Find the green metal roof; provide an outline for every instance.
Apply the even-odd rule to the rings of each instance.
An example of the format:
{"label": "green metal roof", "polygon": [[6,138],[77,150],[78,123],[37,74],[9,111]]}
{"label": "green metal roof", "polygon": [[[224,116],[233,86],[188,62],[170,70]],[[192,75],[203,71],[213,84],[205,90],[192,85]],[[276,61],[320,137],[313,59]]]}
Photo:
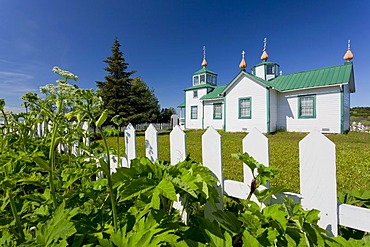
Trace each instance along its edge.
{"label": "green metal roof", "polygon": [[215,89],[202,97],[201,96],[201,100],[219,99],[221,99],[223,98],[223,96],[220,96],[220,94],[224,89],[227,85],[227,84],[219,86],[215,88],[213,88]]}
{"label": "green metal roof", "polygon": [[207,73],[215,75],[218,75],[216,73],[206,68],[203,68],[199,70],[194,73],[193,75],[195,75]]}
{"label": "green metal roof", "polygon": [[183,102],[176,107],[180,108],[183,108],[187,105],[185,105],[185,101]]}
{"label": "green metal roof", "polygon": [[212,88],[212,89],[216,87],[209,84],[205,83],[207,84],[201,84],[193,86],[190,87],[185,89],[185,91],[187,91],[197,89],[208,88]]}
{"label": "green metal roof", "polygon": [[351,74],[353,67],[352,63],[346,63],[343,65],[335,66],[313,70],[283,75],[275,78],[269,81],[269,84],[274,88],[280,91],[285,91],[290,90],[310,88],[314,87],[327,86],[341,84],[345,83],[349,83]]}

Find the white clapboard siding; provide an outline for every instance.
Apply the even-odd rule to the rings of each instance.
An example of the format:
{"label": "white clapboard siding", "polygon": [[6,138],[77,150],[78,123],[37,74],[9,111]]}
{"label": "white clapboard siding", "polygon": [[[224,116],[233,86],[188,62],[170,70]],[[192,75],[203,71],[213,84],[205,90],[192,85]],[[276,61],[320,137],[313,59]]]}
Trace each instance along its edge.
{"label": "white clapboard siding", "polygon": [[185,134],[178,125],[171,131],[170,136],[170,163],[173,165],[177,164],[177,163],[185,160],[186,158],[186,139]]}
{"label": "white clapboard siding", "polygon": [[336,236],[338,231],[337,224],[338,226],[337,205],[336,178],[336,161],[335,144],[322,134],[318,132],[312,132],[299,142],[300,172],[300,192],[302,196],[302,206],[308,209],[312,209],[314,208],[320,210],[320,220],[318,224],[332,234]]}
{"label": "white clapboard siding", "polygon": [[150,124],[146,130],[145,133],[145,143],[146,157],[153,162],[157,160],[158,158],[158,134],[156,128],[155,129],[154,125]]}

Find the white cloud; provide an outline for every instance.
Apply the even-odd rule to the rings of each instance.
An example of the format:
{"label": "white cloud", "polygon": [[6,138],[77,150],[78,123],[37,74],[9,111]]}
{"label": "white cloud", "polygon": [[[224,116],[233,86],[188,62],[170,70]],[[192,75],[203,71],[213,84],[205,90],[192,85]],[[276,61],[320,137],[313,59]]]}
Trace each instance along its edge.
{"label": "white cloud", "polygon": [[24,107],[10,106],[5,106],[4,108],[5,112],[11,112],[16,113],[25,112],[25,108]]}
{"label": "white cloud", "polygon": [[14,96],[19,98],[22,95],[27,92],[32,91],[37,91],[38,89],[33,86],[32,87],[31,81],[33,78],[33,76],[22,73],[13,72],[5,71],[0,71],[0,94],[2,97],[5,96]]}

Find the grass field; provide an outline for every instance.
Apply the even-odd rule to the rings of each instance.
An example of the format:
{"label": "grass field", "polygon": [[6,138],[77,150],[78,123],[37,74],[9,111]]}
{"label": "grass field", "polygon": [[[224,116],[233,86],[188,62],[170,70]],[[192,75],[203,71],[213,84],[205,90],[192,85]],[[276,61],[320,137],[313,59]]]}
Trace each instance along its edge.
{"label": "grass field", "polygon": [[[365,189],[370,190],[370,133],[361,133],[351,132],[345,135],[337,134],[327,135],[328,138],[336,144],[337,166],[337,191],[346,191],[354,189]],[[277,168],[279,172],[279,177],[270,182],[276,185],[280,185],[293,192],[299,192],[299,162],[298,143],[308,134],[304,133],[278,132],[267,136],[270,144],[270,166]],[[225,178],[242,181],[242,163],[231,158],[231,154],[241,151],[242,147],[242,140],[247,133],[228,133],[221,131],[222,140],[223,169]],[[204,132],[203,130],[186,131],[187,143],[187,152],[193,160],[201,162],[201,137]],[[170,156],[169,149],[169,132],[165,132],[158,135],[159,147],[159,159],[168,161]],[[137,133],[137,156],[145,156],[144,137],[144,133]],[[116,138],[109,138],[109,145],[116,148]],[[120,139],[121,146],[123,142],[123,136]]]}

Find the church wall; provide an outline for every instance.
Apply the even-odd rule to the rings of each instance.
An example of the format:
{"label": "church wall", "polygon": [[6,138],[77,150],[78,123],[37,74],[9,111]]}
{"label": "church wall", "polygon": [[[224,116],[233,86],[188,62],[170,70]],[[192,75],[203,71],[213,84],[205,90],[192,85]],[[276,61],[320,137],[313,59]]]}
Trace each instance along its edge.
{"label": "church wall", "polygon": [[[246,131],[248,132],[255,128],[262,132],[267,132],[267,119],[266,96],[266,89],[265,87],[250,79],[245,76],[241,76],[231,89],[226,93],[226,131],[236,132],[239,131]],[[239,99],[247,97],[251,97],[251,119],[239,119]]]}
{"label": "church wall", "polygon": [[[277,109],[278,115],[277,124],[277,128],[281,130],[303,132],[319,131],[325,133],[340,133],[341,129],[341,95],[339,86],[332,86],[334,87],[329,87],[280,93],[278,93],[278,105]],[[314,94],[316,99],[316,118],[298,118],[299,110],[299,102],[298,96]]]}
{"label": "church wall", "polygon": [[350,100],[349,85],[347,84],[346,83],[343,87],[343,95],[344,113],[344,131],[348,131],[350,128]]}
{"label": "church wall", "polygon": [[[204,104],[204,127],[205,129],[211,126],[216,129],[223,129],[224,123],[224,110],[223,99],[222,101],[218,100],[219,101],[205,101]],[[220,119],[214,119],[214,104],[216,103],[221,103],[222,105],[222,111],[221,109],[222,114],[222,118]]]}
{"label": "church wall", "polygon": [[[198,94],[196,98],[192,92],[196,90],[191,90],[185,91],[186,105],[185,116],[186,114],[186,123],[185,128],[188,129],[202,129],[202,125],[203,107],[202,103],[199,99],[206,94],[208,89],[204,88],[202,89],[197,89]],[[191,119],[191,107],[193,106],[197,106],[197,119]]]}
{"label": "church wall", "polygon": [[277,92],[274,90],[270,90],[270,132],[274,132],[276,131],[277,121]]}

